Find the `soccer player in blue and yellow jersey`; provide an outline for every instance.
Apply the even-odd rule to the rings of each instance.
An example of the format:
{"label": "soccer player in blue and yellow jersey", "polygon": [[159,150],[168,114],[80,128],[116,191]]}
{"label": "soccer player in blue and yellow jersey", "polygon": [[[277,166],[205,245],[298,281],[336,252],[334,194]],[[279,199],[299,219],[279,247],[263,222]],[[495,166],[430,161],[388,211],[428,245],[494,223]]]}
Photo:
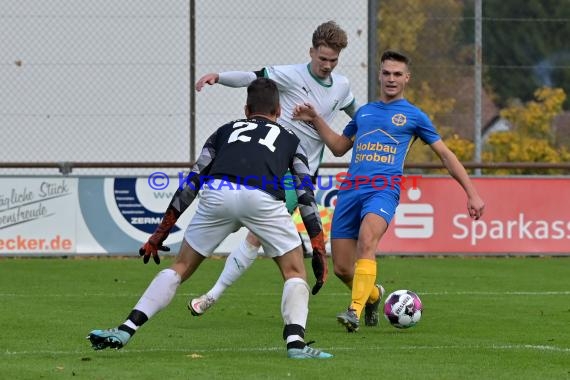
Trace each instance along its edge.
{"label": "soccer player in blue and yellow jersey", "polygon": [[463,188],[467,196],[467,205],[470,216],[478,220],[484,211],[484,203],[471,181],[464,167],[441,139],[429,118],[418,108],[404,98],[404,89],[410,78],[409,57],[394,51],[387,51],[382,54],[379,78],[381,90],[380,100],[366,104],[359,109],[340,135],[333,131],[310,104],[297,105],[294,117],[312,123],[325,143],[336,156],[341,156],[353,147],[352,157],[347,175],[339,191],[332,223],[331,244],[335,275],[352,287],[352,299],[348,310],[339,314],[336,319],[351,332],[358,331],[361,314],[370,298],[375,296],[376,266],[375,254],[380,240],[385,233],[399,203],[400,187],[397,180],[391,181],[389,187],[374,180],[394,179],[403,175],[404,160],[412,143],[419,137],[438,155],[450,174]]}

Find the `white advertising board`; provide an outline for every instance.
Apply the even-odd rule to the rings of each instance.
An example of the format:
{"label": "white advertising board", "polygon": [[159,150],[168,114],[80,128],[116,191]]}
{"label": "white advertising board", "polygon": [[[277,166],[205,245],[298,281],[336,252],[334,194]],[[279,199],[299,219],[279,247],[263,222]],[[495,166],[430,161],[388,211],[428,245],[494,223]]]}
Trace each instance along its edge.
{"label": "white advertising board", "polygon": [[38,178],[0,178],[0,254],[35,254],[64,253],[74,253],[76,249],[76,219],[78,212],[74,201],[77,196],[77,179],[56,177]]}

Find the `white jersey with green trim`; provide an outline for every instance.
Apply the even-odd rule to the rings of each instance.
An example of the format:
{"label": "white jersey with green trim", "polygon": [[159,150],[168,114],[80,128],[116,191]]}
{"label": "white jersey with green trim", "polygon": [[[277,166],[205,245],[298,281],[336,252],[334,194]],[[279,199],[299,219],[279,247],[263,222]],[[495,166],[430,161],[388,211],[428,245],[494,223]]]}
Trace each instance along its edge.
{"label": "white jersey with green trim", "polygon": [[349,81],[346,77],[332,72],[329,84],[311,74],[309,67],[309,63],[302,64],[271,66],[264,68],[264,75],[277,83],[280,93],[281,115],[278,121],[282,125],[293,130],[300,140],[300,144],[305,151],[308,157],[309,168],[312,175],[316,172],[319,166],[324,145],[316,130],[309,124],[303,121],[292,120],[292,114],[295,106],[307,102],[313,105],[322,118],[330,125],[339,111],[345,109],[356,100],[351,90]]}

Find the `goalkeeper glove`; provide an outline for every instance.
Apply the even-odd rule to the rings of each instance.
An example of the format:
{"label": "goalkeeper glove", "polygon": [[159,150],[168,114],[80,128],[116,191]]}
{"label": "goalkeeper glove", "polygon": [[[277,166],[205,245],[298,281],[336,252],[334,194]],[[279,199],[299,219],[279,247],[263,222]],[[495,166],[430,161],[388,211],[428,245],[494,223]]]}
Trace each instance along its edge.
{"label": "goalkeeper glove", "polygon": [[148,240],[139,250],[140,257],[142,255],[144,264],[147,264],[151,256],[156,264],[160,264],[160,258],[157,251],[170,251],[169,247],[162,245],[168,236],[171,229],[175,224],[179,216],[173,208],[169,207],[166,212],[160,224]]}
{"label": "goalkeeper glove", "polygon": [[312,258],[312,266],[313,272],[316,278],[316,282],[312,289],[312,294],[315,295],[317,294],[326,281],[328,273],[328,263],[326,253],[323,233],[321,231],[318,235],[311,239],[311,244],[313,249]]}

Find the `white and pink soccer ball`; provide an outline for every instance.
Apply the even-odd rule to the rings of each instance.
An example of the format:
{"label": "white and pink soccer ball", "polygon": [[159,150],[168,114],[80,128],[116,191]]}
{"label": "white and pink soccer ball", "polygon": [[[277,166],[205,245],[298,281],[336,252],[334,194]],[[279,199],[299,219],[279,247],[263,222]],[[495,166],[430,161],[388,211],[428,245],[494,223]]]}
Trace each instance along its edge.
{"label": "white and pink soccer ball", "polygon": [[391,325],[400,329],[405,329],[416,325],[420,320],[422,315],[423,307],[422,303],[417,294],[409,290],[397,290],[388,295],[384,304],[384,315]]}

